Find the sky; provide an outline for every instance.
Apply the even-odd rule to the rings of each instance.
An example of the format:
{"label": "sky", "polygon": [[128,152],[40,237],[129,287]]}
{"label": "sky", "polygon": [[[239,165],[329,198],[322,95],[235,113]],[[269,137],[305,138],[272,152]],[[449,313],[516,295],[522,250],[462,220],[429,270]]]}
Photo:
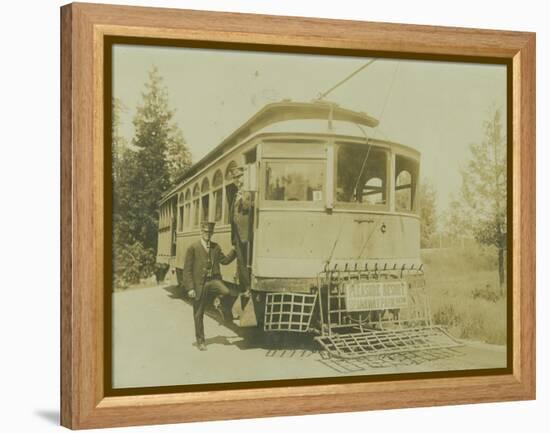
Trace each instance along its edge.
{"label": "sky", "polygon": [[[134,132],[132,123],[150,70],[156,65],[168,90],[169,104],[175,111],[174,120],[181,129],[195,162],[268,103],[289,99],[302,102],[311,101],[368,62],[371,58],[252,52],[243,51],[116,45],[113,50],[113,96],[120,99],[127,110],[121,114],[121,133],[130,143]],[[391,140],[417,149],[421,154],[421,178],[430,180],[436,189],[438,212],[445,210],[453,194],[458,192],[461,182],[460,169],[469,159],[469,144],[483,140],[483,122],[495,108],[500,108],[506,120],[506,67],[502,65],[392,59],[378,59],[324,98],[350,109],[364,112],[380,120],[380,125],[367,133],[372,137]]]}

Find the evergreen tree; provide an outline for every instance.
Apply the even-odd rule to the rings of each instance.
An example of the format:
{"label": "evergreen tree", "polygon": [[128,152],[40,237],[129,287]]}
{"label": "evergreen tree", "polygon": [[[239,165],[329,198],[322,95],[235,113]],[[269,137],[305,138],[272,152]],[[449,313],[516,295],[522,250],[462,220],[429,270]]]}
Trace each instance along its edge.
{"label": "evergreen tree", "polygon": [[172,134],[168,137],[169,139],[165,155],[167,165],[171,184],[175,184],[191,166],[192,157],[183,137],[182,131],[173,124],[173,129]]}
{"label": "evergreen tree", "polygon": [[[131,147],[125,146],[120,155],[118,171],[114,180],[113,209],[114,272],[116,277],[128,283],[134,283],[152,274],[157,248],[158,224],[158,200],[173,184],[174,180],[182,174],[191,164],[190,154],[179,128],[173,121],[174,111],[169,108],[168,93],[155,66],[149,73],[149,79],[142,94],[142,102],[138,107],[133,121],[135,132]],[[113,129],[118,126],[119,117],[113,114]]]}
{"label": "evergreen tree", "polygon": [[126,107],[119,98],[113,98],[112,105],[112,141],[111,141],[113,180],[114,181],[120,177],[121,163],[124,151],[127,149],[127,140],[120,134],[121,120],[121,113],[127,111]]}

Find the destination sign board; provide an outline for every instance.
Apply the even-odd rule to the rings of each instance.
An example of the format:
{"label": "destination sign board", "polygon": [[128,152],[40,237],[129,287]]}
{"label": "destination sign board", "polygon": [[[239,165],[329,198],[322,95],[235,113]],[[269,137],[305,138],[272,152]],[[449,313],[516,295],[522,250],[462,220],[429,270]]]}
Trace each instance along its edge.
{"label": "destination sign board", "polygon": [[346,305],[347,311],[368,311],[401,308],[407,306],[407,283],[403,281],[379,282],[360,282],[354,281],[342,283],[345,295]]}

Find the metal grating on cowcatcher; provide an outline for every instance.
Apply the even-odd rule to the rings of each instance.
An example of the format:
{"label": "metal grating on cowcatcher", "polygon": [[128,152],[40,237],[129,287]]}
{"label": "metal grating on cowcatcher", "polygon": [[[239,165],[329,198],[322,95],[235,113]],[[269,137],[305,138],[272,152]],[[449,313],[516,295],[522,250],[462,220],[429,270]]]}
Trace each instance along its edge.
{"label": "metal grating on cowcatcher", "polygon": [[305,332],[309,330],[314,308],[317,298],[317,294],[289,293],[268,293],[266,297],[264,331],[288,331]]}
{"label": "metal grating on cowcatcher", "polygon": [[331,356],[345,358],[354,358],[371,355],[384,355],[424,350],[448,348],[461,346],[462,344],[456,340],[440,327],[427,327],[425,328],[414,328],[390,330],[363,330],[362,332],[341,334],[333,333],[329,335],[314,337]]}

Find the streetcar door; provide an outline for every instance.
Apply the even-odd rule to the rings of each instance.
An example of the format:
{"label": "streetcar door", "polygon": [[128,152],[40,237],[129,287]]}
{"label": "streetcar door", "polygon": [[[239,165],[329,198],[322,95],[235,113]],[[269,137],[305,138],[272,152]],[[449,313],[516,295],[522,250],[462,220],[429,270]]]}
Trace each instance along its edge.
{"label": "streetcar door", "polygon": [[257,215],[255,205],[257,201],[257,164],[255,161],[246,165],[243,175],[243,204],[244,208],[242,212],[246,214],[246,230],[248,234],[246,246],[247,250],[246,254],[249,273],[252,267],[253,248],[254,238],[255,219]]}

